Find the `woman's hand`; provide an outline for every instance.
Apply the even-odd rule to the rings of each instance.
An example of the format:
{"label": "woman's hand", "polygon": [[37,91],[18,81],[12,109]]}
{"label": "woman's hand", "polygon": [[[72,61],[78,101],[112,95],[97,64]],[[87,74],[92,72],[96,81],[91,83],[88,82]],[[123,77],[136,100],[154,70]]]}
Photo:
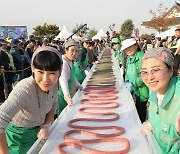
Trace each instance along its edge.
{"label": "woman's hand", "polygon": [[50,133],[49,129],[50,125],[42,125],[40,130],[38,134],[37,135],[38,139],[42,140],[47,139],[47,138],[50,134]]}
{"label": "woman's hand", "polygon": [[152,133],[152,126],[149,120],[148,120],[144,122],[141,127],[140,130],[142,133]]}
{"label": "woman's hand", "polygon": [[73,105],[72,102],[71,96],[69,95],[65,96],[64,97],[65,102],[66,101],[68,105]]}

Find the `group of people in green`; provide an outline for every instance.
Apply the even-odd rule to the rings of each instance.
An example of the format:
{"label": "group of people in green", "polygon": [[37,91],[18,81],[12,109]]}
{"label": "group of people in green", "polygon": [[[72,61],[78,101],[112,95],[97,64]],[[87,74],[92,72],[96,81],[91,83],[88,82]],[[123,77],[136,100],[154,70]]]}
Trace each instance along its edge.
{"label": "group of people in green", "polygon": [[[33,75],[18,82],[6,100],[0,107],[0,153],[5,154],[9,153],[16,154],[21,154],[26,153],[33,144],[38,138],[42,140],[47,138],[50,135],[49,128],[53,121],[55,113],[59,115],[66,106],[73,104],[71,94],[73,84],[80,90],[83,89],[81,84],[88,73],[89,75],[88,62],[88,52],[89,48],[92,44],[92,40],[84,39],[81,46],[74,40],[69,40],[64,43],[64,51],[62,56],[56,48],[45,46],[36,49],[31,60],[31,67]],[[138,44],[135,38],[131,37],[132,38],[127,38],[122,41],[120,38],[113,38],[112,41],[113,51],[120,65],[124,70],[124,76],[126,88],[134,95],[138,114],[142,123],[141,132],[152,132],[163,153],[170,153],[174,154],[179,153],[180,149],[180,81],[180,77],[173,75],[174,58],[169,49],[165,48],[154,48],[146,52],[140,51]],[[148,119],[146,116],[146,107],[148,101],[149,103]]]}
{"label": "group of people in green", "polygon": [[[141,132],[146,133],[152,133],[154,136],[161,149],[163,154],[175,154],[180,152],[180,77],[176,75],[176,72],[174,72],[174,57],[172,51],[167,48],[163,47],[159,47],[151,49],[145,52],[140,50],[138,43],[136,39],[132,37],[126,38],[122,41],[122,38],[116,37],[112,39],[112,51],[121,68],[124,70],[124,79],[127,90],[131,92],[135,99],[135,103],[138,114],[140,119],[142,123]],[[148,110],[148,114],[146,114],[147,104],[149,105]]]}

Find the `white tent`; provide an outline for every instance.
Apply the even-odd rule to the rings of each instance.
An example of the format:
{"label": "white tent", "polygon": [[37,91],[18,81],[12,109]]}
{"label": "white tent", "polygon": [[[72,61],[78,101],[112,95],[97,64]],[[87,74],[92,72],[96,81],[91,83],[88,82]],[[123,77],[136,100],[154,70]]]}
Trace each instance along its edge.
{"label": "white tent", "polygon": [[101,40],[106,37],[107,37],[107,36],[103,29],[101,29],[96,35],[92,37],[92,40],[98,39]]}
{"label": "white tent", "polygon": [[82,37],[75,35],[73,35],[72,38],[73,39],[77,41],[83,40],[82,39]]}
{"label": "white tent", "polygon": [[[68,30],[68,28],[64,25],[63,29],[61,31],[55,38],[55,40],[61,39],[59,40],[65,40],[74,33],[72,33],[72,32]],[[71,37],[77,41],[81,40],[82,38],[76,35],[73,35],[73,37]]]}
{"label": "white tent", "polygon": [[157,33],[155,37],[161,37],[174,36],[176,28],[177,27],[171,27],[171,28],[161,33]]}

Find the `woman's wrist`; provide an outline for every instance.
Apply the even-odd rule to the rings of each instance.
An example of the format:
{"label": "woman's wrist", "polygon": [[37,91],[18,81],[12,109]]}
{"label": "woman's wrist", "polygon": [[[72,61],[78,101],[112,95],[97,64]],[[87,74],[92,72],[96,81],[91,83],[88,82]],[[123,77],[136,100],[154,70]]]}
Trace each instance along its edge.
{"label": "woman's wrist", "polygon": [[48,128],[52,125],[50,124],[43,124],[42,123],[41,128]]}

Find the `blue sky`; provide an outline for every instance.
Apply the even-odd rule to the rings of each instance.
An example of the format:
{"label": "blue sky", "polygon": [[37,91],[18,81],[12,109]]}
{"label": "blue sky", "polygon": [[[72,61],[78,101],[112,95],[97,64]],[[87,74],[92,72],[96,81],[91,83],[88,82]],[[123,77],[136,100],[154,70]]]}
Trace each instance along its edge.
{"label": "blue sky", "polygon": [[[160,3],[164,3],[164,7],[171,8],[175,4],[175,0],[0,0],[1,7],[0,12],[0,25],[27,25],[29,34],[33,32],[33,28],[46,22],[48,24],[55,24],[59,26],[61,30],[65,24],[71,31],[76,25],[76,24],[87,23],[89,28],[95,28],[98,32],[102,28],[107,31],[110,24],[115,23],[116,25],[116,29],[119,31],[121,24],[127,19],[132,19],[135,26],[135,28],[139,28],[140,34],[145,33],[150,33],[155,32],[149,29],[145,29],[141,27],[141,22],[151,20],[152,16],[149,12],[149,10],[157,11]],[[180,0],[177,0],[178,3]]]}

